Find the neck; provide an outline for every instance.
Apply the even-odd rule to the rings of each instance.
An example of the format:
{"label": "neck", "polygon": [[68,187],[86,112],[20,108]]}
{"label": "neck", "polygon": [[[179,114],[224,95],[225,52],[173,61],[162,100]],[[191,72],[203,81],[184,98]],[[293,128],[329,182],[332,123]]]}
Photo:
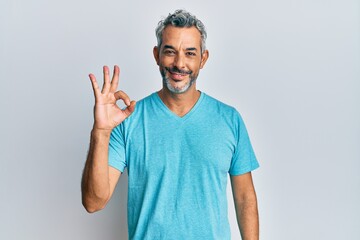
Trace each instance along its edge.
{"label": "neck", "polygon": [[196,103],[200,96],[200,91],[196,90],[195,86],[194,85],[184,93],[178,94],[173,93],[169,91],[166,87],[163,87],[158,93],[159,96],[165,105],[174,113],[180,117],[181,117],[187,114],[193,107]]}

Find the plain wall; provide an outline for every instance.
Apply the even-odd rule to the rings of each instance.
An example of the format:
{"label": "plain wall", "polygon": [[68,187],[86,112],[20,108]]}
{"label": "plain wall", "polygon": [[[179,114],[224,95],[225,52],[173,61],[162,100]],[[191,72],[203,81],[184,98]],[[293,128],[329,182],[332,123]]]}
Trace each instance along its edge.
{"label": "plain wall", "polygon": [[[161,78],[152,55],[152,49],[156,42],[154,30],[159,20],[179,8],[184,8],[198,16],[207,25],[210,59],[200,74],[197,85],[199,89],[237,108],[243,116],[261,167],[253,173],[258,196],[261,225],[261,240],[277,240],[360,239],[360,6],[357,0],[305,0],[301,1],[281,0],[268,1],[264,0],[244,1],[231,0],[215,1],[132,1],[8,0],[1,0],[0,5],[0,134],[0,239],[12,240],[27,239],[127,239],[126,212],[127,176],[122,176],[112,200],[104,211],[90,215],[81,206],[80,181],[88,147],[94,100],[88,75],[91,71],[101,80],[102,66],[118,64],[121,69],[120,87],[133,99],[138,100],[161,88]],[[240,240],[229,187],[229,214],[233,238]]]}

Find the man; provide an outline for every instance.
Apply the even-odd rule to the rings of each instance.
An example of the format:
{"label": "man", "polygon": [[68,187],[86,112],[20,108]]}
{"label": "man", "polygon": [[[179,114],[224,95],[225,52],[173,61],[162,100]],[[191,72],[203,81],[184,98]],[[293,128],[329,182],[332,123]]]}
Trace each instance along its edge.
{"label": "man", "polygon": [[[119,68],[115,66],[111,82],[108,67],[104,66],[104,84],[101,91],[93,74],[90,75],[95,97],[94,124],[91,134],[90,147],[82,179],[82,202],[88,212],[95,212],[105,207],[110,198],[123,171],[127,168],[128,174],[128,221],[129,239],[150,239],[213,240],[230,239],[230,230],[228,221],[226,192],[227,174],[230,175],[238,223],[242,238],[246,240],[259,239],[257,202],[252,180],[251,171],[259,166],[252,149],[245,126],[238,112],[233,108],[220,102],[196,89],[196,80],[200,70],[204,67],[209,55],[205,46],[206,34],[204,26],[196,17],[183,10],[178,10],[159,23],[156,30],[158,45],[152,50],[162,77],[163,85],[161,90],[135,103],[123,91],[117,91],[119,79]],[[121,110],[115,103],[119,99],[123,100],[127,107]]]}

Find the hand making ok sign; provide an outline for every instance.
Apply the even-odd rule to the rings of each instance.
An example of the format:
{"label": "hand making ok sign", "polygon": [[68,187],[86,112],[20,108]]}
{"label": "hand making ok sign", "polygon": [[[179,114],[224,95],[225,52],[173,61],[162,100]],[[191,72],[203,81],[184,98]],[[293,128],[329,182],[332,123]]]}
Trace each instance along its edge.
{"label": "hand making ok sign", "polygon": [[[103,86],[101,91],[94,75],[89,73],[89,77],[91,81],[95,97],[94,116],[94,129],[99,130],[107,130],[111,131],[115,127],[123,121],[134,111],[135,107],[135,101],[131,101],[127,94],[121,90],[117,91],[119,80],[119,67],[115,65],[112,79],[110,82],[109,69],[106,65],[103,68],[103,75],[104,81]],[[124,109],[119,108],[116,103],[120,98],[123,101],[127,107]]]}

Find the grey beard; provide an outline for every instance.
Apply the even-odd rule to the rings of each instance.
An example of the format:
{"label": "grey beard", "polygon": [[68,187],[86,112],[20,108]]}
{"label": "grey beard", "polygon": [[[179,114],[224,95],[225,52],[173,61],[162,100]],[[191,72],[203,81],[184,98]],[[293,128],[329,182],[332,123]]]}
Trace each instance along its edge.
{"label": "grey beard", "polygon": [[175,94],[179,94],[184,93],[191,87],[196,80],[197,78],[197,76],[195,76],[189,75],[190,79],[189,83],[188,83],[183,87],[179,89],[180,88],[175,88],[170,84],[170,80],[166,77],[166,73],[165,70],[160,70],[160,72],[162,76],[163,82],[163,86],[167,86],[165,87],[171,92]]}
{"label": "grey beard", "polygon": [[163,77],[163,85],[166,86],[169,91],[173,93],[178,94],[185,93],[193,84],[196,80],[197,79],[191,79],[186,85],[181,88],[174,88],[170,83],[169,79],[167,77]]}

